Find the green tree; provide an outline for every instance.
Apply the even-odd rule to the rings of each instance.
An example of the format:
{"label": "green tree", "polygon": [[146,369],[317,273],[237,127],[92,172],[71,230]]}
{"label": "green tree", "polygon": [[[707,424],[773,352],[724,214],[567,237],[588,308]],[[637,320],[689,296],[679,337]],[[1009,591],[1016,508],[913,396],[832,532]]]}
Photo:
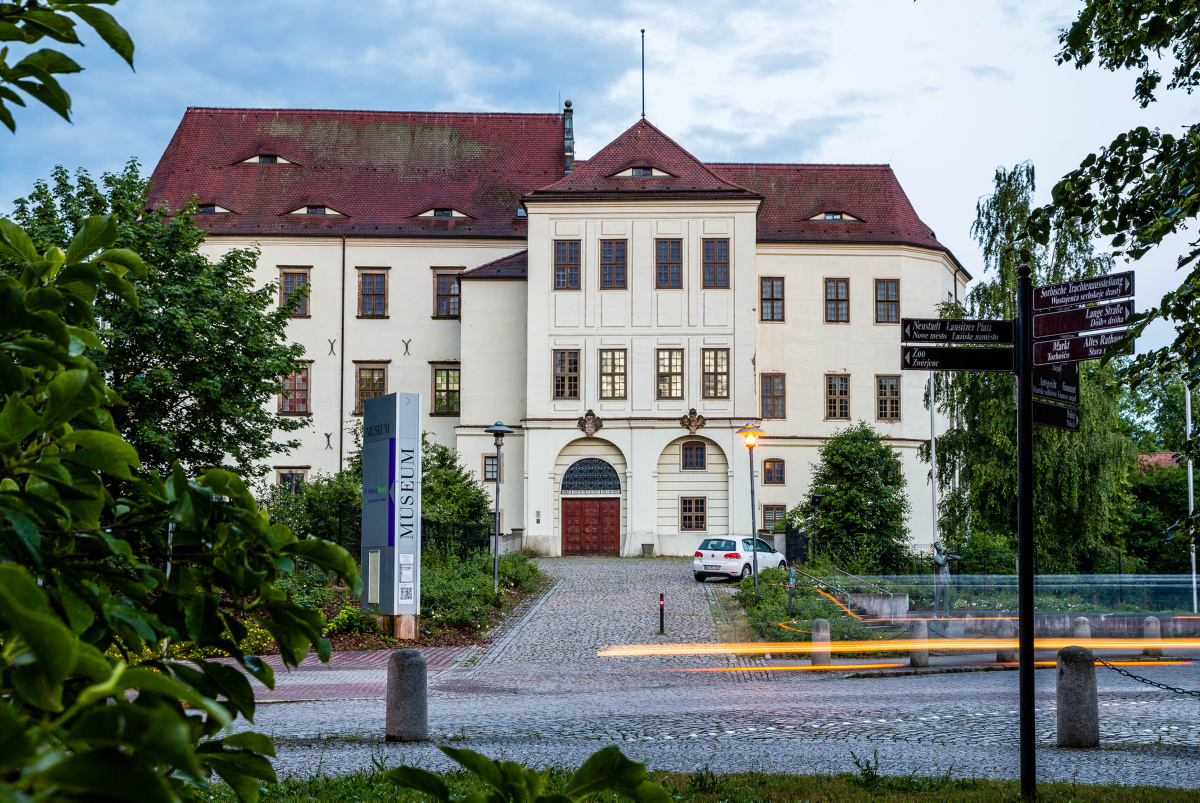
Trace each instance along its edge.
{"label": "green tree", "polygon": [[[1135,454],[1120,415],[1122,398],[1113,367],[1083,362],[1080,376],[1081,430],[1075,434],[1038,426],[1035,431],[1035,535],[1039,571],[1071,571],[1098,553],[1118,546],[1128,478]],[[952,424],[938,439],[939,530],[948,546],[971,561],[963,570],[1011,571],[1016,529],[1016,440],[1015,381],[1012,375],[995,372],[941,374],[937,378],[938,406]],[[963,307],[943,305],[944,317],[1014,319],[1017,269],[1022,260],[1030,264],[1037,284],[1103,274],[1111,268],[1111,257],[1095,252],[1087,232],[1077,225],[1064,225],[1049,245],[1036,244],[1026,232],[1035,184],[1034,166],[1026,162],[1008,170],[997,168],[994,194],[980,200],[972,234],[981,247],[988,278],[971,289]]]}
{"label": "green tree", "polygon": [[[899,455],[869,424],[861,421],[838,432],[821,447],[811,480],[809,498],[788,512],[788,524],[810,531],[815,537],[815,546],[818,555],[853,573],[885,573],[898,571],[908,564],[906,519],[910,511]],[[822,494],[819,510],[813,506],[810,494]]]}
{"label": "green tree", "polygon": [[473,472],[462,464],[458,453],[454,448],[440,444],[430,438],[428,434],[423,432],[422,517],[432,521],[480,524],[489,524],[492,518],[490,512],[493,505],[493,496]]}
{"label": "green tree", "polygon": [[1163,467],[1151,467],[1133,472],[1131,476],[1130,503],[1127,510],[1124,539],[1129,552],[1136,559],[1137,565],[1125,565],[1126,572],[1165,573],[1185,573],[1191,570],[1188,539],[1169,533],[1173,526],[1187,517],[1187,469],[1179,464]]}
{"label": "green tree", "polygon": [[1129,426],[1130,435],[1140,453],[1179,452],[1184,448],[1186,427],[1184,389],[1181,378],[1170,374],[1164,375],[1153,374],[1133,388],[1126,394],[1123,414]]}
{"label": "green tree", "polygon": [[277,307],[277,286],[256,287],[253,276],[259,254],[255,250],[233,249],[212,262],[200,252],[205,236],[189,212],[145,208],[149,180],[140,175],[137,161],[131,160],[119,174],[104,174],[99,185],[82,169],[73,177],[61,166],[54,169],[50,183],[38,181],[30,195],[15,202],[14,219],[32,235],[36,248],[63,247],[77,233],[88,215],[112,215],[119,225],[116,245],[137,252],[149,266],[148,276],[132,280],[140,302],[135,308],[115,292],[102,293],[97,305],[105,326],[98,332],[104,348],[90,355],[128,405],[114,412],[119,432],[137,448],[143,464],[161,474],[177,459],[188,472],[222,465],[245,477],[263,474],[270,456],[298,446],[298,441],[275,438],[307,424],[303,418],[277,416],[270,404],[283,389],[282,378],[298,369],[304,348],[287,340],[286,329],[291,309]]}

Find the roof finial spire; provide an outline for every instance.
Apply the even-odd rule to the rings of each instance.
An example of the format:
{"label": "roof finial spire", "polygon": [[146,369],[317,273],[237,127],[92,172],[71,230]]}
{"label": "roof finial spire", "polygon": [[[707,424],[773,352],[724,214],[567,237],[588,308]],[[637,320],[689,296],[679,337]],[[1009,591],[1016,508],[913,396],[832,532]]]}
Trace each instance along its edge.
{"label": "roof finial spire", "polygon": [[642,107],[641,118],[645,119],[646,116],[645,111],[645,29],[641,29],[641,78],[642,100]]}

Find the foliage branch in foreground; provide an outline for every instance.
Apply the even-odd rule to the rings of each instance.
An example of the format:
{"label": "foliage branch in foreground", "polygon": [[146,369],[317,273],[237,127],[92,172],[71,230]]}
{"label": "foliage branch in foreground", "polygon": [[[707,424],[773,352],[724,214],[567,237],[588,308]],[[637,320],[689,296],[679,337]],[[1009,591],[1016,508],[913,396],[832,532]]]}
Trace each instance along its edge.
{"label": "foliage branch in foreground", "polygon": [[[356,589],[361,588],[353,560],[343,549],[319,539],[298,540],[284,525],[272,525],[237,475],[213,468],[190,480],[177,462],[166,480],[141,472],[137,451],[117,433],[113,413],[123,402],[85,352],[100,349],[93,306],[101,291],[137,304],[135,289],[126,276],[146,277],[146,267],[132,250],[111,247],[118,235],[115,218],[96,216],[86,219],[66,250],[54,246],[39,254],[28,234],[8,220],[0,220],[0,254],[19,265],[19,276],[0,276],[0,664],[0,799],[105,797],[145,801],[190,799],[215,771],[245,800],[257,799],[260,779],[273,779],[271,739],[252,732],[221,736],[235,716],[254,717],[254,695],[247,677],[235,666],[199,659],[181,663],[163,659],[164,640],[184,640],[223,651],[262,683],[273,687],[272,668],[237,647],[251,619],[267,629],[279,645],[284,665],[296,665],[315,646],[323,659],[330,653],[320,614],[290,603],[275,583],[302,558],[336,574]],[[104,479],[116,479],[128,495],[115,499]]]}

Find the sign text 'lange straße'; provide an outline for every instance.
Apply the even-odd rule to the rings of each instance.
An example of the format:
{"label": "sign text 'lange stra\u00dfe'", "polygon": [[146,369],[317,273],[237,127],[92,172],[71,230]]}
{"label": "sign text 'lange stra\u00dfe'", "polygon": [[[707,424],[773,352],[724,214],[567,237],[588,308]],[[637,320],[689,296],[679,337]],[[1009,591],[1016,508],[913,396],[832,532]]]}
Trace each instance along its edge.
{"label": "sign text 'lange stra\u00dfe'", "polygon": [[1034,317],[1034,338],[1041,338],[1065,335],[1124,326],[1134,314],[1134,303],[1131,299],[1112,303],[1044,313]]}

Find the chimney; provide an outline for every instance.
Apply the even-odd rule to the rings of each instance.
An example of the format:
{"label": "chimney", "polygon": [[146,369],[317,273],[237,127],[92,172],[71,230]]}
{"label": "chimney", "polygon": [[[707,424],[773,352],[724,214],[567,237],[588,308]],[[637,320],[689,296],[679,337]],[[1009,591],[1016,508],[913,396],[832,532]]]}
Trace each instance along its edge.
{"label": "chimney", "polygon": [[563,117],[564,121],[564,175],[568,175],[572,173],[574,168],[574,142],[572,102],[567,99],[564,103]]}

